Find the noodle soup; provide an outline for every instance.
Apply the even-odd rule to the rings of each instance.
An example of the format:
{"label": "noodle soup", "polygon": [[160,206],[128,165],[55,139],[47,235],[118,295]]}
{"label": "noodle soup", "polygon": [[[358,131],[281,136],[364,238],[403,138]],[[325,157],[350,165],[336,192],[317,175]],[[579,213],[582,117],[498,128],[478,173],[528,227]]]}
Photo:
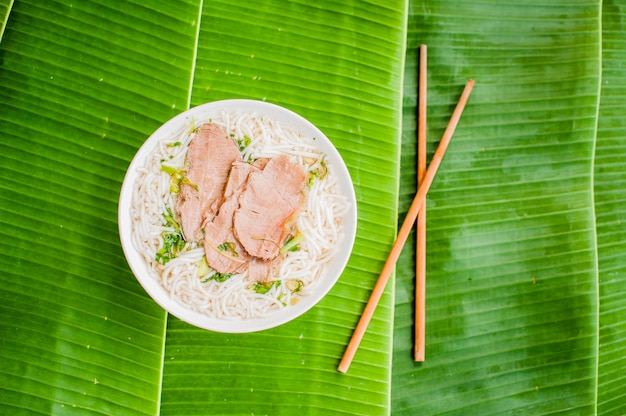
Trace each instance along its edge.
{"label": "noodle soup", "polygon": [[[138,279],[156,301],[180,318],[201,327],[228,332],[241,332],[271,327],[291,319],[312,307],[334,284],[345,265],[354,240],[356,216],[354,195],[345,165],[326,137],[299,116],[273,105],[249,100],[230,100],[197,107],[170,121],[152,136],[136,156],[125,179],[120,202],[120,232],[125,253]],[[266,277],[259,279],[243,267],[232,273],[221,273],[215,270],[207,259],[207,245],[184,236],[179,209],[184,200],[181,191],[188,167],[189,145],[205,122],[218,126],[238,148],[243,162],[253,164],[257,161],[285,157],[306,174],[306,184],[301,193],[301,203],[290,221],[292,230],[280,244],[280,250]],[[222,243],[220,249],[238,255],[231,247]],[[133,259],[141,261],[142,265],[133,267]]]}

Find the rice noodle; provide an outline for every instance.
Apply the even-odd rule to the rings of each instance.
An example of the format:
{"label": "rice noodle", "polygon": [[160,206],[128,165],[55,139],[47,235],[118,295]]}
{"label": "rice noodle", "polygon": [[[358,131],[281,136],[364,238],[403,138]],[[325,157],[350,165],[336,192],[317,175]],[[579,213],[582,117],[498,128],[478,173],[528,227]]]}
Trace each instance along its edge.
{"label": "rice noodle", "polygon": [[[296,303],[301,296],[306,296],[312,291],[339,247],[343,231],[342,219],[348,208],[347,199],[341,192],[333,167],[315,145],[314,138],[301,137],[299,133],[269,118],[250,113],[222,111],[209,120],[222,128],[237,141],[249,136],[250,144],[241,152],[244,161],[284,154],[307,170],[328,169],[324,178],[316,178],[306,191],[301,210],[297,217],[297,228],[305,236],[297,251],[289,251],[283,255],[277,275],[271,276],[271,280],[281,281],[262,294],[253,290],[254,283],[247,280],[247,271],[233,276],[221,283],[209,278],[214,271],[203,277],[198,277],[199,267],[204,255],[203,246],[187,242],[177,257],[163,264],[156,260],[156,253],[163,247],[162,231],[174,229],[164,225],[163,215],[167,209],[176,214],[180,196],[170,192],[171,177],[160,170],[163,161],[169,166],[180,168],[184,165],[189,143],[193,135],[192,131],[202,123],[198,122],[159,142],[155,151],[140,169],[131,208],[133,245],[143,256],[154,276],[171,297],[184,306],[213,318],[228,320],[263,317]],[[285,282],[296,279],[302,282],[302,291],[293,293]]]}

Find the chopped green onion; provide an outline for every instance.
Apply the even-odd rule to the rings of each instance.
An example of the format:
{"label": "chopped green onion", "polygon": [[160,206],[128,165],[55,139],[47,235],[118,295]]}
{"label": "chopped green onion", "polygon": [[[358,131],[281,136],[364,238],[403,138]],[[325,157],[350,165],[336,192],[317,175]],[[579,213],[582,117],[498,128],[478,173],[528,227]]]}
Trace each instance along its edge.
{"label": "chopped green onion", "polygon": [[174,167],[166,165],[162,163],[161,166],[161,170],[169,175],[172,179],[172,184],[170,187],[170,192],[174,193],[178,193],[180,190],[180,185],[184,184],[189,186],[193,188],[197,191],[199,191],[199,187],[188,179],[186,175],[186,172]]}
{"label": "chopped green onion", "polygon": [[216,282],[220,282],[220,283],[225,281],[232,277],[232,274],[230,273],[215,273],[212,277]]}
{"label": "chopped green onion", "polygon": [[286,284],[287,289],[289,289],[292,293],[296,293],[302,291],[304,284],[301,279],[293,279],[287,281]]}
{"label": "chopped green onion", "polygon": [[224,282],[229,279],[233,276],[231,273],[222,273],[216,272],[202,280],[202,283],[206,283],[212,280],[216,281],[216,282],[220,283]]}
{"label": "chopped green onion", "polygon": [[303,242],[305,237],[303,233],[299,231],[296,234],[288,239],[280,250],[278,254],[282,255],[290,251],[297,251],[299,248],[299,244]]}
{"label": "chopped green onion", "polygon": [[195,126],[195,120],[192,116],[192,118],[190,121],[188,133],[187,132],[188,136],[189,136],[196,132],[197,130],[197,128]]}
{"label": "chopped green onion", "polygon": [[162,248],[158,250],[155,256],[156,260],[161,263],[164,264],[177,257],[178,253],[184,249],[185,243],[180,225],[176,221],[172,212],[169,208],[166,208],[166,212],[162,214],[166,226],[173,228],[173,230],[166,230],[162,231],[161,236],[163,240],[163,244]]}
{"label": "chopped green onion", "polygon": [[256,282],[252,287],[253,290],[257,293],[261,294],[265,294],[270,291],[270,290],[274,285],[277,282]]}
{"label": "chopped green onion", "polygon": [[315,179],[324,179],[328,173],[328,170],[325,159],[322,159],[320,162],[318,167],[309,171],[308,184],[306,184],[310,187],[314,183]]}
{"label": "chopped green onion", "polygon": [[161,171],[162,171],[169,174],[171,176],[178,174],[180,174],[180,170],[174,167],[163,164],[161,166]]}
{"label": "chopped green onion", "polygon": [[237,143],[239,147],[239,150],[242,151],[251,144],[251,139],[248,135],[244,135],[243,138],[239,139],[237,139]]}
{"label": "chopped green onion", "polygon": [[239,255],[236,250],[236,246],[234,242],[225,242],[217,246],[219,251],[229,251],[233,257],[238,257]]}
{"label": "chopped green onion", "polygon": [[165,218],[166,225],[174,228],[176,232],[182,235],[182,229],[181,227],[176,220],[174,216],[174,215],[169,207],[166,207],[166,212],[161,215]]}
{"label": "chopped green onion", "polygon": [[203,256],[201,260],[196,263],[196,264],[198,268],[197,272],[197,276],[201,278],[205,276],[209,273],[210,269],[209,267],[205,256]]}

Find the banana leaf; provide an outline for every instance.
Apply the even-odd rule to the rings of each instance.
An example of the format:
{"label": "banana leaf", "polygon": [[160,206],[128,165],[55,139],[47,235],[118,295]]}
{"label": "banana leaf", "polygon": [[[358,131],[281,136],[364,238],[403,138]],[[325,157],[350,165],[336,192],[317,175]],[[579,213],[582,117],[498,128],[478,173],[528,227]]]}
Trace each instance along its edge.
{"label": "banana leaf", "polygon": [[[296,411],[353,414],[387,414],[389,409],[393,287],[388,289],[348,376],[335,370],[395,234],[397,210],[402,69],[405,53],[405,2],[329,2],[312,6],[305,2],[179,2],[19,1],[4,4],[9,16],[2,40],[0,152],[2,169],[2,261],[0,414],[60,414],[73,411],[87,414],[292,414]],[[353,257],[339,283],[321,304],[291,324],[259,333],[228,335],[200,330],[165,314],[143,291],[130,272],[121,251],[117,229],[117,200],[124,173],[137,148],[160,124],[184,110],[204,102],[240,97],[264,100],[291,108],[313,122],[335,143],[350,169],[359,205],[358,233]]]}
{"label": "banana leaf", "polygon": [[[398,267],[392,401],[393,414],[623,414],[626,404],[623,388],[624,350],[624,285],[623,270],[624,236],[619,219],[623,212],[623,126],[621,104],[624,91],[619,57],[623,57],[623,11],[611,4],[604,7],[603,23],[604,61],[600,60],[600,4],[593,2],[552,2],[545,4],[494,2],[486,9],[476,2],[461,2],[451,9],[446,2],[412,1],[409,16],[405,88],[400,212],[402,217],[415,190],[415,136],[417,49],[420,43],[428,44],[428,143],[432,148],[440,136],[451,106],[466,78],[476,78],[477,86],[457,134],[427,200],[427,301],[426,362],[413,363],[414,244],[406,247]],[[601,62],[604,62],[601,105],[599,109]]]}
{"label": "banana leaf", "polygon": [[[337,372],[336,367],[394,235],[397,204],[400,122],[401,72],[396,71],[404,58],[404,16],[402,2],[374,4],[351,3],[328,5],[265,3],[260,13],[250,13],[257,3],[233,7],[230,1],[203,7],[197,54],[191,99],[192,105],[223,98],[250,97],[282,104],[306,116],[331,138],[344,158],[355,181],[359,210],[359,227],[354,255],[339,283],[321,303],[302,318],[274,330],[243,336],[231,336],[193,329],[173,318],[169,318],[165,352],[162,406],[163,414],[204,414],[206,408],[217,414],[293,414],[300,412],[346,414],[387,414],[389,399],[393,297],[386,296],[361,353],[347,376]],[[380,17],[377,21],[365,22],[371,12]],[[238,18],[229,18],[236,11]]]}
{"label": "banana leaf", "polygon": [[[621,107],[624,94],[625,8],[617,2],[557,0],[551,2],[407,1],[199,1],[4,1],[0,1],[0,224],[0,316],[0,414],[413,414],[625,414],[626,398],[622,389],[626,357],[624,231],[624,124]],[[281,104],[312,120],[333,141],[348,165],[357,195],[359,216],[356,245],[345,273],[321,304],[288,325],[252,334],[221,334],[197,329],[167,314],[150,299],[132,276],[121,251],[117,230],[117,198],[126,167],[143,141],[162,123],[191,106],[226,98],[252,98]],[[427,350],[424,364],[412,361],[413,336],[414,244],[408,243],[347,375],[335,371],[415,190],[415,122],[417,47],[424,42],[429,47],[428,140],[431,155],[467,78],[477,83],[427,200]]]}
{"label": "banana leaf", "polygon": [[624,66],[626,55],[626,7],[618,2],[608,1],[603,3],[602,30],[603,64],[601,94],[594,169],[594,197],[597,228],[600,307],[598,385],[598,414],[615,415],[626,413],[626,393],[623,388],[626,377],[623,371],[626,367],[626,323],[624,319],[626,306],[626,264],[623,257],[626,252],[626,200],[624,194],[626,187],[626,170],[623,165],[626,160],[626,122],[624,118],[623,99],[626,89],[626,73]]}

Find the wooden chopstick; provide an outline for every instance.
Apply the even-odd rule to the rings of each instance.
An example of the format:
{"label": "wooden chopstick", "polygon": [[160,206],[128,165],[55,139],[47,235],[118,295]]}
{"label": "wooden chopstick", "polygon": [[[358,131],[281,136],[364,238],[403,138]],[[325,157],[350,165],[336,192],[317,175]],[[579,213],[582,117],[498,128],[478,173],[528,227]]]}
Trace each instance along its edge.
{"label": "wooden chopstick", "polygon": [[423,180],[413,200],[386,262],[360,319],[338,367],[338,371],[346,373],[352,361],[383,292],[411,229],[415,223],[419,211],[424,203],[426,194],[435,177],[436,172],[440,165],[446,150],[474,85],[474,81],[470,79],[467,83],[430,163]]}
{"label": "wooden chopstick", "polygon": [[[418,213],[416,233],[416,269],[415,292],[415,332],[414,361],[422,363],[425,359],[426,292],[426,204],[424,203]],[[426,170],[426,161],[427,143],[426,139],[427,101],[427,45],[420,45],[418,92],[417,158],[417,187],[423,183]]]}

